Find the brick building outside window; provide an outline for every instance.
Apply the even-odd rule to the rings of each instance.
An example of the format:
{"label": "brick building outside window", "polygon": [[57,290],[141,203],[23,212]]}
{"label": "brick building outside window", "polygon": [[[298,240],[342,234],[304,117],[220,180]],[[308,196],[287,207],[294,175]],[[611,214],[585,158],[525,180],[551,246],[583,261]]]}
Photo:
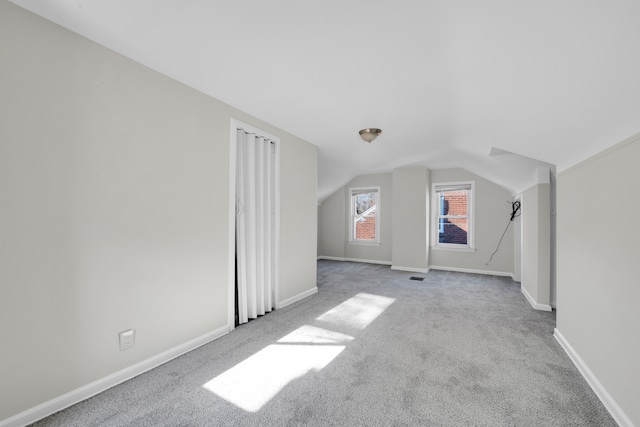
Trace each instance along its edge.
{"label": "brick building outside window", "polygon": [[350,189],[350,220],[349,241],[358,243],[379,243],[379,229],[378,225],[379,213],[379,188],[354,188]]}
{"label": "brick building outside window", "polygon": [[473,183],[453,183],[449,184],[438,184],[434,185],[434,199],[436,206],[436,211],[434,216],[436,220],[437,237],[434,246],[454,248],[472,248],[471,220]]}

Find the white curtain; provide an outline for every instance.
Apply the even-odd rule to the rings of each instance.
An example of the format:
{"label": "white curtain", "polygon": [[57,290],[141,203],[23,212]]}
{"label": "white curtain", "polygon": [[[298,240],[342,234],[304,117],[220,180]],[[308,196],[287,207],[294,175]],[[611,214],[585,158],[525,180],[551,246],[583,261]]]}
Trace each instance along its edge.
{"label": "white curtain", "polygon": [[240,324],[271,311],[274,307],[275,265],[275,232],[275,144],[263,137],[237,129],[236,220],[236,245],[238,300],[238,316]]}

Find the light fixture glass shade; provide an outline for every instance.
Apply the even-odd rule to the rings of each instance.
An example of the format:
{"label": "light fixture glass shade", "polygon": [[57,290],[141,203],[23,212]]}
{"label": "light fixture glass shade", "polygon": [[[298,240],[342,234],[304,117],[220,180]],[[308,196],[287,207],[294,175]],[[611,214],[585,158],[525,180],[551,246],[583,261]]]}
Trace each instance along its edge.
{"label": "light fixture glass shade", "polygon": [[359,131],[361,138],[365,141],[369,143],[376,139],[378,135],[382,134],[381,133],[381,130],[376,128],[367,128]]}

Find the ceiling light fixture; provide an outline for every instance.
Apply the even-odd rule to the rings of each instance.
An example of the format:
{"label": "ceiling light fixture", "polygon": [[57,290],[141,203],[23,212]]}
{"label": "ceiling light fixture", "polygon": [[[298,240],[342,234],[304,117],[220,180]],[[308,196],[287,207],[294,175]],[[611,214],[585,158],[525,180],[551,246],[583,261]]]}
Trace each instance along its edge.
{"label": "ceiling light fixture", "polygon": [[370,143],[377,138],[377,136],[381,134],[382,130],[375,128],[367,128],[359,131],[359,133],[362,139],[367,142]]}

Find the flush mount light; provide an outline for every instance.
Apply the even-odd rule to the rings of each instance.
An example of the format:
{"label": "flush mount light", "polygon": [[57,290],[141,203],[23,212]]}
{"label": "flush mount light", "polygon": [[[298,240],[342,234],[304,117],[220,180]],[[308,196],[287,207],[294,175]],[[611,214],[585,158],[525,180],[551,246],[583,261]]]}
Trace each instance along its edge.
{"label": "flush mount light", "polygon": [[367,128],[359,131],[359,133],[362,139],[367,142],[370,143],[377,138],[377,136],[381,134],[382,130],[375,128]]}

